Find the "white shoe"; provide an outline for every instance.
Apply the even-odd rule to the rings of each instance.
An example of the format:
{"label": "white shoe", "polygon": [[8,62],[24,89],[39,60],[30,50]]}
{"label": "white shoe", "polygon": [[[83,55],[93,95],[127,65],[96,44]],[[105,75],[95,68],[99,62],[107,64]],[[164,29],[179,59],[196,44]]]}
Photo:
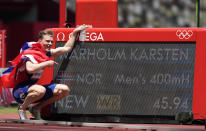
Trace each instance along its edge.
{"label": "white shoe", "polygon": [[18,109],[18,113],[21,120],[27,120],[28,119],[26,113],[26,112],[27,111],[23,110]]}

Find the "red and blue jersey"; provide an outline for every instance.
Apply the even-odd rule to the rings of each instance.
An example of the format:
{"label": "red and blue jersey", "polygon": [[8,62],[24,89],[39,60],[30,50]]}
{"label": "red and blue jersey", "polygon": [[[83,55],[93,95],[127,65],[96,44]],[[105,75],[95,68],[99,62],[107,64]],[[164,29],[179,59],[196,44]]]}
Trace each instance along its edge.
{"label": "red and blue jersey", "polygon": [[40,63],[46,61],[48,61],[51,54],[46,52],[41,44],[36,42],[28,42],[24,44],[20,51],[20,53],[11,63],[11,67],[6,70],[1,74],[0,79],[2,84],[4,88],[13,88],[18,84],[25,81],[30,81],[35,82],[41,77],[41,73],[44,71],[42,70],[34,74],[28,74],[26,70],[26,64],[25,64],[27,60],[31,61],[33,63]]}

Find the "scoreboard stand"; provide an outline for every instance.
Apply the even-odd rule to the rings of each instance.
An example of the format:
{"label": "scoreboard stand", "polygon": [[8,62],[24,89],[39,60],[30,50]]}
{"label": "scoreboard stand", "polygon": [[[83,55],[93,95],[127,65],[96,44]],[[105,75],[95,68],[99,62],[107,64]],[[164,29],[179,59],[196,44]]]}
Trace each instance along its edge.
{"label": "scoreboard stand", "polygon": [[[131,118],[141,117],[146,120],[148,117],[152,120],[164,119],[169,118],[168,122],[175,119],[181,113],[187,113],[195,120],[205,120],[206,113],[205,98],[204,92],[206,92],[204,76],[206,72],[205,52],[206,46],[204,43],[204,39],[206,32],[205,28],[140,28],[87,28],[86,42],[77,41],[76,45],[71,54],[55,57],[54,60],[60,64],[51,69],[46,70],[47,81],[51,81],[55,79],[57,83],[67,84],[71,89],[71,94],[64,99],[55,103],[50,114],[73,116],[101,116],[112,116],[114,121],[118,121],[118,117],[126,118],[133,117]],[[54,47],[62,46],[68,40],[73,29],[59,28],[52,28],[54,35]],[[67,60],[68,64],[62,63],[63,60]],[[184,119],[180,117],[178,119]]]}

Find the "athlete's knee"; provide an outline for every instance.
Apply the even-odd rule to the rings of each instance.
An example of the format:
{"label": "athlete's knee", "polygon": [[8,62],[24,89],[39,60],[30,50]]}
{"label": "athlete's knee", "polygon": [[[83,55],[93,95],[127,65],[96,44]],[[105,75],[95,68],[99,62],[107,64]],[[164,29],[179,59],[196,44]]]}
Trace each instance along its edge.
{"label": "athlete's knee", "polygon": [[66,96],[69,94],[70,90],[68,86],[63,84],[59,84],[58,87],[58,91],[57,91],[60,96],[60,94]]}
{"label": "athlete's knee", "polygon": [[69,93],[70,92],[70,88],[66,85],[63,85],[63,90],[65,93]]}
{"label": "athlete's knee", "polygon": [[61,89],[63,94],[68,95],[70,91],[69,87],[66,85],[61,85]]}

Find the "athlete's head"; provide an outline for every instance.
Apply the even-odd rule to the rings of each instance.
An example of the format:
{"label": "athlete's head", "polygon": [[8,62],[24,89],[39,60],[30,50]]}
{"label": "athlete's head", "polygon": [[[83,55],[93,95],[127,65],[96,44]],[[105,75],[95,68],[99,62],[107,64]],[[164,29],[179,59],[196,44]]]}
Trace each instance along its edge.
{"label": "athlete's head", "polygon": [[43,46],[47,52],[49,52],[52,46],[53,42],[53,34],[52,30],[43,30],[39,32],[38,37],[38,42],[40,42]]}

